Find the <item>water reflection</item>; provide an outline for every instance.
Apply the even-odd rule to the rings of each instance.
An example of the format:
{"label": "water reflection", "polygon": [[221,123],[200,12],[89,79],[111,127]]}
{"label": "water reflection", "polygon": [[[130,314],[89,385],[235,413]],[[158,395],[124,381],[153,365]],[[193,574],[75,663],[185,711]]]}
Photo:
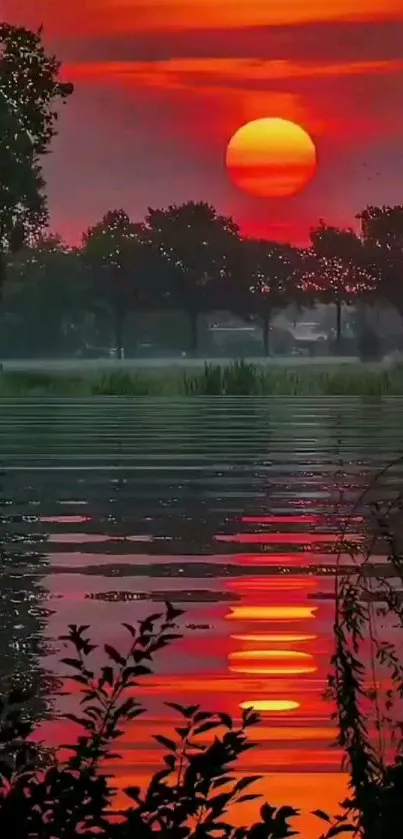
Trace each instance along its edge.
{"label": "water reflection", "polygon": [[39,719],[45,716],[49,709],[48,698],[58,689],[58,681],[42,666],[48,650],[45,635],[47,621],[52,612],[46,588],[42,583],[47,573],[48,560],[42,552],[43,539],[32,531],[38,519],[36,515],[16,513],[13,499],[4,495],[5,487],[3,482],[1,486],[0,511],[1,537],[0,554],[0,693],[7,693],[16,683],[31,692],[34,698],[30,705],[30,711]]}
{"label": "water reflection", "polygon": [[228,620],[251,621],[297,621],[309,619],[313,619],[318,607],[285,605],[277,606],[248,605],[250,606],[233,607],[226,617]]}
{"label": "water reflection", "polygon": [[[262,714],[258,747],[243,756],[243,769],[266,773],[273,790],[271,801],[310,808],[318,805],[316,790],[321,787],[321,807],[333,809],[343,796],[339,752],[328,747],[334,733],[323,695],[332,647],[334,550],[352,504],[372,472],[402,448],[401,405],[390,400],[361,408],[359,400],[346,400],[342,407],[333,400],[292,400],[292,411],[285,400],[177,400],[162,409],[152,400],[109,400],[101,410],[86,403],[32,403],[30,423],[23,415],[26,405],[6,405],[0,425],[0,454],[4,467],[1,626],[3,647],[0,667],[11,669],[18,657],[19,673],[36,669],[42,685],[47,672],[61,676],[57,639],[69,623],[90,623],[95,642],[125,643],[121,623],[143,617],[165,598],[185,606],[186,613],[179,626],[184,638],[157,660],[156,674],[143,682],[142,695],[150,713],[129,728],[122,744],[123,759],[117,769],[120,785],[147,777],[160,758],[152,733],[170,731],[175,722],[164,701],[195,702],[236,715],[251,705]],[[62,716],[76,697],[58,697],[58,721],[46,728],[47,736],[56,742],[70,735]],[[348,526],[349,539],[359,544],[368,511],[359,508]],[[383,491],[386,498],[401,477],[395,474]],[[14,645],[17,632],[24,641],[18,652]],[[341,563],[352,564],[348,552],[343,552]]]}
{"label": "water reflection", "polygon": [[300,706],[298,702],[290,700],[265,700],[259,699],[257,700],[250,700],[239,703],[242,709],[246,709],[250,708],[259,713],[270,712],[276,712],[291,711],[296,709]]}

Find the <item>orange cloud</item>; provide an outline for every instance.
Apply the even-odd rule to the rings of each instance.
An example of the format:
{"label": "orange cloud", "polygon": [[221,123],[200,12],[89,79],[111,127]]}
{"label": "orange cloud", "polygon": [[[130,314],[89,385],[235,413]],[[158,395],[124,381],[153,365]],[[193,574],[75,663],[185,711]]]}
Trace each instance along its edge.
{"label": "orange cloud", "polygon": [[161,29],[170,30],[204,26],[223,28],[246,26],[274,26],[286,23],[302,23],[314,21],[379,20],[402,16],[402,8],[400,0],[390,0],[386,3],[381,0],[340,0],[336,3],[326,4],[319,0],[275,0],[269,3],[265,0],[252,0],[248,3],[241,3],[237,0],[89,0],[86,5],[87,16],[94,18],[95,25],[102,21],[108,25],[108,31]]}
{"label": "orange cloud", "polygon": [[69,4],[56,3],[51,0],[2,0],[2,14],[9,20],[24,20],[29,26],[42,20],[51,32],[66,32],[66,26],[74,32],[79,30],[94,36],[102,32],[106,34],[164,30],[170,32],[192,28],[208,27],[222,29],[245,27],[270,27],[317,22],[402,20],[403,16],[402,0],[340,0],[336,3],[325,3],[321,0],[272,0],[252,0],[248,3],[241,3],[237,0],[86,0],[85,5],[79,0],[70,0]]}
{"label": "orange cloud", "polygon": [[237,84],[241,89],[251,82],[265,82],[295,79],[324,79],[343,76],[398,73],[403,71],[403,59],[356,61],[327,63],[295,62],[288,60],[225,59],[215,58],[198,59],[184,58],[161,61],[130,61],[84,62],[64,65],[63,72],[66,77],[81,81],[88,81],[142,85],[165,90],[198,86],[206,88]]}

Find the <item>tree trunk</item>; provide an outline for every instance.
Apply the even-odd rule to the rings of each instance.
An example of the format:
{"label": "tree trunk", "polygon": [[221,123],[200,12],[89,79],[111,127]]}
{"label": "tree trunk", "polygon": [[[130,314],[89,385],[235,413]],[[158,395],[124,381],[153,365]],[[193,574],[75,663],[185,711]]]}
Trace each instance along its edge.
{"label": "tree trunk", "polygon": [[6,278],[6,258],[4,253],[0,250],[0,301],[2,297],[3,288]]}
{"label": "tree trunk", "polygon": [[270,354],[270,330],[271,314],[267,312],[263,317],[262,330],[263,328],[263,340],[264,356],[269,358]]}
{"label": "tree trunk", "polygon": [[366,304],[362,300],[358,300],[356,304],[356,337],[360,337],[366,330],[368,325],[367,320],[367,311]]}
{"label": "tree trunk", "polygon": [[338,352],[340,349],[342,333],[342,305],[340,301],[336,301],[336,348]]}
{"label": "tree trunk", "polygon": [[115,340],[116,356],[120,361],[124,356],[123,349],[124,351],[123,342],[124,320],[124,316],[123,312],[118,308],[115,313]]}
{"label": "tree trunk", "polygon": [[190,332],[191,332],[190,339],[190,344],[191,354],[196,357],[198,353],[199,338],[198,331],[198,314],[193,311],[189,312]]}
{"label": "tree trunk", "polygon": [[[0,249],[0,303],[2,299],[3,287],[5,281],[6,275],[6,267],[5,256]],[[4,365],[0,364],[0,372],[3,370],[3,366]],[[4,347],[2,347],[2,352],[4,351]]]}

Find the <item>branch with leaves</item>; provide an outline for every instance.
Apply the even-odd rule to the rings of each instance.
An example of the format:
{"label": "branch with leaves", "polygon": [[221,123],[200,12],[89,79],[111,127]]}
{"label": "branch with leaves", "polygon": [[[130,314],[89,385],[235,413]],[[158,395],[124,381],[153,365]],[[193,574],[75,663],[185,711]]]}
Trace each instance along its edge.
{"label": "branch with leaves", "polygon": [[[244,711],[239,725],[229,715],[201,710],[200,705],[184,707],[175,703],[167,703],[171,709],[180,714],[181,722],[176,728],[176,740],[157,734],[154,739],[166,749],[163,759],[164,767],[153,776],[145,791],[132,786],[125,790],[131,805],[113,815],[111,809],[115,792],[102,768],[104,760],[120,757],[111,750],[124,731],[123,726],[143,713],[144,707],[131,693],[140,686],[139,679],[152,673],[153,656],[179,637],[175,621],[183,612],[167,604],[164,613],[151,615],[136,625],[124,624],[129,636],[129,645],[125,654],[108,644],[103,645],[108,661],[96,676],[89,660],[96,647],[87,636],[88,626],[70,626],[68,634],[60,639],[75,652],[61,660],[72,672],[71,678],[80,688],[80,712],[64,714],[82,730],[75,743],[62,745],[68,752],[67,758],[61,760],[57,750],[53,752],[29,741],[34,727],[22,704],[30,697],[15,691],[0,706],[0,836],[7,835],[7,826],[13,823],[13,838],[20,839],[76,839],[77,835],[88,837],[95,835],[111,839],[155,839],[156,834],[166,839],[284,839],[295,834],[288,821],[299,812],[288,805],[277,809],[265,803],[260,810],[260,821],[248,826],[235,827],[228,821],[232,805],[260,798],[248,790],[261,776],[237,777],[235,764],[240,755],[254,745],[248,739],[249,728],[260,720],[251,708]],[[203,736],[211,731],[215,733],[212,741],[206,743]]]}

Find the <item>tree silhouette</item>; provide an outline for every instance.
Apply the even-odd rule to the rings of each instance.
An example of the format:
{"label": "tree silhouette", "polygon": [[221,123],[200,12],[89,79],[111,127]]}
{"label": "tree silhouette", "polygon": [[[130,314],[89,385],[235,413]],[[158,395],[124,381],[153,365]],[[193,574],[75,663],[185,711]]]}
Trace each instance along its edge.
{"label": "tree silhouette", "polygon": [[368,270],[369,266],[365,264],[364,252],[362,242],[351,228],[344,229],[328,225],[321,221],[319,225],[310,232],[312,260],[310,274],[305,277],[307,292],[315,298],[327,303],[334,303],[336,307],[336,347],[340,348],[342,332],[342,305],[369,295],[374,289],[374,278]]}
{"label": "tree silhouette", "polygon": [[191,350],[195,355],[198,350],[198,318],[200,313],[216,308],[230,308],[231,294],[231,280],[235,275],[238,267],[239,243],[239,229],[232,219],[218,214],[211,205],[202,202],[196,203],[191,201],[179,206],[170,206],[166,209],[150,209],[146,218],[146,223],[156,250],[163,257],[172,281],[172,302],[187,314],[190,323],[191,335]]}
{"label": "tree silhouette", "polygon": [[59,351],[71,349],[74,344],[75,325],[79,324],[86,303],[84,279],[81,260],[78,250],[67,246],[58,235],[40,237],[31,247],[26,247],[9,259],[9,281],[4,293],[3,304],[3,311],[19,325],[19,349],[24,353],[28,347],[41,355],[47,355]]}
{"label": "tree silhouette", "polygon": [[5,253],[20,250],[26,237],[36,232],[47,223],[48,213],[41,163],[41,158],[48,150],[52,139],[56,132],[56,119],[55,102],[66,100],[73,90],[72,85],[59,82],[60,65],[55,56],[47,54],[42,43],[42,31],[32,32],[24,28],[1,23],[0,28],[0,285],[4,282],[6,270]]}
{"label": "tree silhouette", "polygon": [[84,263],[87,269],[88,282],[91,289],[90,295],[95,306],[100,303],[112,314],[115,344],[118,357],[122,359],[124,342],[124,329],[126,318],[129,312],[141,309],[145,306],[152,308],[155,304],[153,297],[154,279],[160,276],[158,268],[158,255],[151,245],[147,231],[143,224],[134,223],[124,210],[114,210],[106,213],[102,219],[84,234],[82,251]]}
{"label": "tree silhouette", "polygon": [[261,240],[244,240],[243,247],[247,292],[246,311],[258,316],[262,323],[264,352],[267,357],[270,353],[270,323],[275,311],[295,299],[296,289],[295,283],[297,274],[298,258],[296,250],[289,245]]}
{"label": "tree silhouette", "polygon": [[375,276],[379,285],[379,296],[394,307],[403,315],[403,287],[402,283],[403,271],[403,205],[394,206],[369,206],[356,217],[361,220],[363,241],[368,265]]}

